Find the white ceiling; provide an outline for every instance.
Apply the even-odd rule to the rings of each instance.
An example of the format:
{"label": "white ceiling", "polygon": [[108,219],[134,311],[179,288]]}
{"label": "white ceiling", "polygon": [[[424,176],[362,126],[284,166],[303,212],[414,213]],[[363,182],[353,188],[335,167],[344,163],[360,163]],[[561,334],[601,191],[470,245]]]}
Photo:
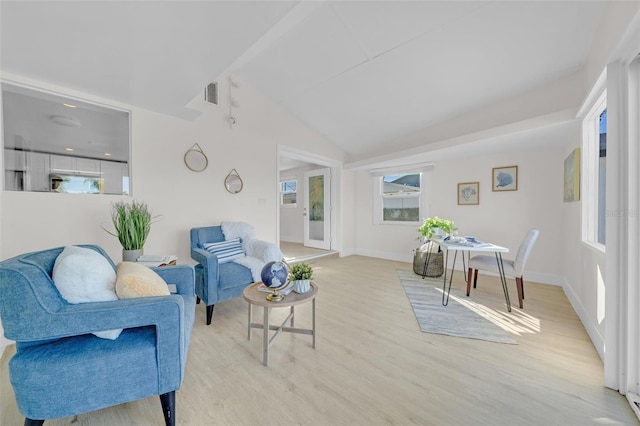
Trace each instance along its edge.
{"label": "white ceiling", "polygon": [[523,1],[210,1],[188,2],[152,1],[112,2],[6,2],[0,2],[1,44],[0,63],[2,70],[187,119],[200,114],[186,106],[207,84],[229,71],[345,150],[353,161],[394,143],[399,138],[558,80],[583,68],[603,14],[605,1]]}

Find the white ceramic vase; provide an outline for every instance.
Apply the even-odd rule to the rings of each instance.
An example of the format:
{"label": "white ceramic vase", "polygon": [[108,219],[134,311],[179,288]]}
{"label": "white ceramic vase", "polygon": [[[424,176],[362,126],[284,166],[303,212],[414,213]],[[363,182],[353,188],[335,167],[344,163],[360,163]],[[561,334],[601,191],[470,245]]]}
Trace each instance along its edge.
{"label": "white ceramic vase", "polygon": [[310,280],[306,279],[308,280],[294,280],[293,283],[293,290],[297,293],[303,294],[304,293],[308,292],[310,289]]}

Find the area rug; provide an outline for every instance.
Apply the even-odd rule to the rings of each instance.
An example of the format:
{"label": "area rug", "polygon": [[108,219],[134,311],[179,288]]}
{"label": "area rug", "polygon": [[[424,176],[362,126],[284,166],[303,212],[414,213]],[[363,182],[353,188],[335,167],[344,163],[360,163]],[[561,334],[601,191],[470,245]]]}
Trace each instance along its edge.
{"label": "area rug", "polygon": [[477,339],[492,342],[508,344],[517,344],[516,339],[491,320],[492,310],[469,299],[459,291],[452,286],[448,306],[442,306],[443,284],[443,278],[436,278],[422,277],[409,270],[397,270],[397,274],[404,288],[422,332],[434,333],[464,338]]}

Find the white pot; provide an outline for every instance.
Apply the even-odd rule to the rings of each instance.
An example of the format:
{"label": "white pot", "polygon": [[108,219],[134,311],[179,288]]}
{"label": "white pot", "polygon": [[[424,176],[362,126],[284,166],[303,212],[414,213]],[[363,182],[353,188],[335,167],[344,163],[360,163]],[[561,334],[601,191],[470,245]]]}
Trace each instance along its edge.
{"label": "white pot", "polygon": [[133,250],[127,250],[123,249],[122,251],[123,261],[125,261],[136,262],[138,257],[142,256],[143,254],[143,249]]}
{"label": "white pot", "polygon": [[310,280],[306,279],[308,280],[294,280],[293,283],[293,290],[297,293],[303,294],[304,293],[308,292],[310,289]]}
{"label": "white pot", "polygon": [[436,227],[435,226],[432,230],[434,236],[435,235],[443,237],[447,235],[447,234],[443,229]]}

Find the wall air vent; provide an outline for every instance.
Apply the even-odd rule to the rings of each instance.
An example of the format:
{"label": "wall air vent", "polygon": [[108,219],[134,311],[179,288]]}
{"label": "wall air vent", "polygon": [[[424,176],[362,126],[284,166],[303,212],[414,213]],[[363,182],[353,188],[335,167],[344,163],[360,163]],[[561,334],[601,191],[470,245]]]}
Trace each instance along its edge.
{"label": "wall air vent", "polygon": [[205,89],[205,101],[216,105],[219,105],[218,94],[218,86],[217,82],[213,82],[209,84],[208,84]]}

